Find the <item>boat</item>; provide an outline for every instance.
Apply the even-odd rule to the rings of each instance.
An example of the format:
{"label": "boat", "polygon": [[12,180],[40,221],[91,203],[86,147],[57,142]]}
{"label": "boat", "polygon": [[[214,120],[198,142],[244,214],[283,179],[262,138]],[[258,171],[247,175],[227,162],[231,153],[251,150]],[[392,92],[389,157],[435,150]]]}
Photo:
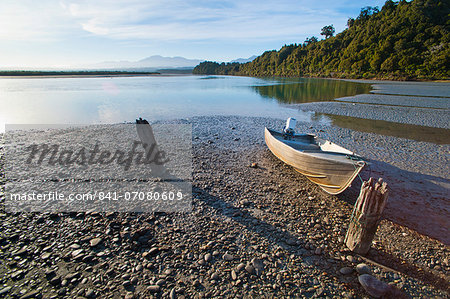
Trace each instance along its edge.
{"label": "boat", "polygon": [[294,130],[295,124],[295,119],[289,118],[286,126],[281,133],[267,128],[265,128],[265,141],[268,147],[274,155],[287,164],[293,167],[299,172],[304,175],[312,182],[320,186],[326,192],[330,194],[339,194],[349,187],[353,181],[367,163],[361,157],[350,151],[338,145],[327,140],[322,139],[312,134],[296,134]]}

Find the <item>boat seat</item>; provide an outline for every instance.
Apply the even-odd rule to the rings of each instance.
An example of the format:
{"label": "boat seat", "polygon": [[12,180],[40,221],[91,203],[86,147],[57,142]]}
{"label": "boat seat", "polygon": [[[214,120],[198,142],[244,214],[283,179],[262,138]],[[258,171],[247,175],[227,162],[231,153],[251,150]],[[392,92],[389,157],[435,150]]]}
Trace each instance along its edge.
{"label": "boat seat", "polygon": [[288,145],[297,150],[320,150],[320,148],[318,145],[310,143],[305,143],[297,141],[287,140],[283,140],[284,143]]}

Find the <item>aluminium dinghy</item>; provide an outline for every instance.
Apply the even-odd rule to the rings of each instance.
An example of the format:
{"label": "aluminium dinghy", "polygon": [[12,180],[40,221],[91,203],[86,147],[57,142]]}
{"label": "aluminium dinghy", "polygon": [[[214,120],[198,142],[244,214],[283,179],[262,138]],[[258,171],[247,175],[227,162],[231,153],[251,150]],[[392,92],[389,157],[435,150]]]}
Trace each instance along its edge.
{"label": "aluminium dinghy", "polygon": [[287,164],[293,167],[299,172],[307,177],[309,180],[318,185],[326,192],[330,194],[338,194],[344,191],[352,182],[362,169],[367,163],[361,157],[346,149],[334,143],[311,134],[296,134],[294,130],[295,126],[295,119],[289,118],[283,132],[278,132],[265,127],[265,141],[268,147],[274,155]]}

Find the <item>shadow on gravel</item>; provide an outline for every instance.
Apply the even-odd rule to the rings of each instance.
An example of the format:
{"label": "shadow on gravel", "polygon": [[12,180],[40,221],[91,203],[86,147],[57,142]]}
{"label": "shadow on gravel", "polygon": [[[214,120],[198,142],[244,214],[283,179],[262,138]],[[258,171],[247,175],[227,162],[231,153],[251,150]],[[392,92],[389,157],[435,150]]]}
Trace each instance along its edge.
{"label": "shadow on gravel", "polygon": [[[373,248],[371,248],[367,256],[362,258],[383,268],[389,271],[398,272],[402,273],[406,276],[409,276],[440,289],[441,290],[446,292],[450,292],[450,283],[445,279],[437,275],[426,269],[419,268],[412,264],[393,255],[383,251]],[[387,264],[390,267],[383,266]]]}
{"label": "shadow on gravel", "polygon": [[[448,196],[448,188],[445,186],[450,186],[450,181],[444,178],[435,176],[417,173],[401,169],[388,163],[374,160],[370,160],[371,165],[369,169],[365,169],[361,174],[364,181],[371,177],[377,179],[381,177],[388,184],[389,194],[387,205],[383,214],[385,218],[393,222],[410,228],[422,234],[429,236],[438,240],[446,245],[450,245],[450,213],[449,209],[450,205],[450,200]],[[347,202],[353,206],[358,196],[361,184],[360,180],[357,177],[353,183],[353,186],[337,197]]]}
{"label": "shadow on gravel", "polygon": [[[305,249],[306,241],[295,236],[288,231],[276,227],[252,215],[249,209],[241,208],[236,207],[217,196],[211,194],[207,191],[197,187],[192,187],[193,194],[206,204],[223,215],[230,218],[244,226],[250,231],[265,239],[271,243],[277,245],[285,250],[291,255],[301,256],[306,263],[317,268],[320,271],[328,273],[336,278],[347,287],[354,290],[357,293],[362,291],[357,283],[349,283],[342,280],[336,273],[339,269],[349,265],[336,260],[334,272],[328,267],[325,267],[318,262],[319,259],[328,260],[334,258],[323,251],[320,255],[314,255],[315,248],[310,248],[310,252],[305,254],[309,250]],[[306,291],[300,288],[298,290]],[[325,262],[329,265],[331,263]]]}

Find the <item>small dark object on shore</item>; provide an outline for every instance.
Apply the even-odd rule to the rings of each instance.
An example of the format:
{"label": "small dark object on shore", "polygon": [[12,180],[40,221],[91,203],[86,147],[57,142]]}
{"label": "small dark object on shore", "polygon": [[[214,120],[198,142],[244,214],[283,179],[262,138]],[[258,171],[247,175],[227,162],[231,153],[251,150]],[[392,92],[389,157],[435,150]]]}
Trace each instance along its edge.
{"label": "small dark object on shore", "polygon": [[138,119],[136,119],[136,124],[149,124],[149,123],[146,119],[142,119],[141,117]]}
{"label": "small dark object on shore", "polygon": [[258,168],[258,164],[256,163],[251,163],[250,166],[250,168]]}

